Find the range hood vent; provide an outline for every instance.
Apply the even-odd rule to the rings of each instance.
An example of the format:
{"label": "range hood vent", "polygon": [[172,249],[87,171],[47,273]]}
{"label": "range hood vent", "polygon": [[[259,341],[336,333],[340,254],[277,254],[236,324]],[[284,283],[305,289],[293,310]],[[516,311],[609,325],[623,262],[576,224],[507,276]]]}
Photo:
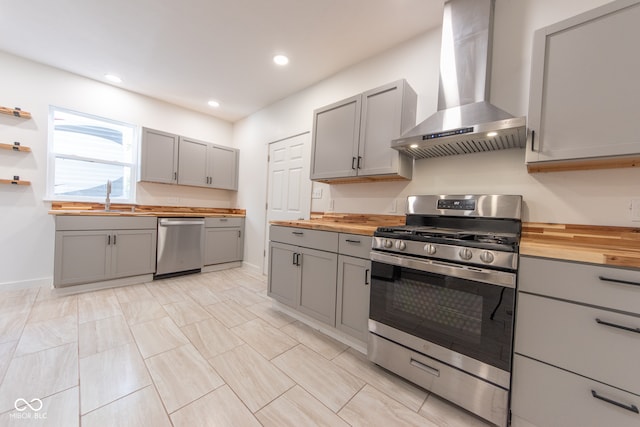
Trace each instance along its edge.
{"label": "range hood vent", "polygon": [[391,143],[391,147],[418,159],[524,147],[526,140],[526,121],[524,117],[515,117],[488,102],[491,65],[490,61],[492,44],[494,0],[448,0],[444,6],[440,68],[440,80],[437,112]]}

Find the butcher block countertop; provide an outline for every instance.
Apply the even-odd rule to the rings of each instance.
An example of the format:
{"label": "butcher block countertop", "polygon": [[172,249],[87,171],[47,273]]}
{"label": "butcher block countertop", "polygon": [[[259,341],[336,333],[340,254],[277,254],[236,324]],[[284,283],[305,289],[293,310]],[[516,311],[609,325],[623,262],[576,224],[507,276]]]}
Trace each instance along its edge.
{"label": "butcher block countertop", "polygon": [[319,230],[373,236],[374,231],[380,226],[386,226],[401,225],[405,223],[405,216],[393,215],[358,214],[336,213],[312,213],[310,220],[299,220],[271,221],[270,225],[284,226]]}
{"label": "butcher block countertop", "polygon": [[84,216],[88,215],[97,216],[144,216],[167,217],[245,217],[247,212],[243,209],[219,208],[189,207],[161,206],[121,204],[111,204],[111,210],[105,211],[104,204],[92,203],[70,202],[53,202],[49,214],[56,215],[71,215]]}
{"label": "butcher block countertop", "polygon": [[[612,266],[635,268],[640,268],[640,228],[540,223],[523,223],[520,254],[563,260],[584,262]],[[372,236],[378,226],[403,225],[405,220],[404,216],[392,215],[316,213],[308,220],[272,221],[272,225],[285,226],[364,235]]]}
{"label": "butcher block countertop", "polygon": [[606,226],[536,223],[523,223],[522,237],[520,248],[520,255],[527,255],[621,267],[640,268],[640,228]]}

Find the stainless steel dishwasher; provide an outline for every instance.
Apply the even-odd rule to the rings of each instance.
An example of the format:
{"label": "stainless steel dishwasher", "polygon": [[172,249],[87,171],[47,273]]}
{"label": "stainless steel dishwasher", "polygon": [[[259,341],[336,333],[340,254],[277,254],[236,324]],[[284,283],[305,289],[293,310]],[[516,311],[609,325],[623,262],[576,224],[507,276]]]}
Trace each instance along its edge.
{"label": "stainless steel dishwasher", "polygon": [[161,278],[190,273],[200,272],[203,266],[204,230],[204,218],[158,218],[156,270],[154,278]]}

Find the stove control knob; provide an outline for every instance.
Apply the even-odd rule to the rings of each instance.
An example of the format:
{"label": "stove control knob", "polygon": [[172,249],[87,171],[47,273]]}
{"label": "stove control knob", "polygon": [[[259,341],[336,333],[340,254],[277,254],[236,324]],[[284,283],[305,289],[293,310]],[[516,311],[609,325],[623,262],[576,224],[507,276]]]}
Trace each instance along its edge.
{"label": "stove control knob", "polygon": [[388,240],[385,239],[382,243],[384,247],[385,248],[389,249],[390,248],[393,246],[392,241]]}
{"label": "stove control knob", "polygon": [[483,251],[480,255],[480,259],[485,263],[489,264],[489,263],[493,262],[494,258],[494,256],[491,252],[487,251]]}
{"label": "stove control knob", "polygon": [[430,244],[426,244],[428,245],[425,245],[424,249],[428,255],[433,255],[436,253],[437,249],[434,245]]}
{"label": "stove control knob", "polygon": [[406,243],[400,240],[395,242],[395,248],[402,251],[403,250],[406,248]]}
{"label": "stove control knob", "polygon": [[473,255],[471,250],[467,248],[464,248],[459,251],[459,256],[464,260],[468,260],[472,258],[472,254]]}

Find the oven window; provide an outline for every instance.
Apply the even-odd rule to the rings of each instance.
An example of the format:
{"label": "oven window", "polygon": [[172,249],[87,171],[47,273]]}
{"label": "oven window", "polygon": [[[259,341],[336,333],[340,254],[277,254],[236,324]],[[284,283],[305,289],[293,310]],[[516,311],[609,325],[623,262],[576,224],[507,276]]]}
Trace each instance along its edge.
{"label": "oven window", "polygon": [[372,267],[370,318],[386,325],[505,370],[510,371],[513,312],[515,293],[513,289],[396,266],[373,262]]}

